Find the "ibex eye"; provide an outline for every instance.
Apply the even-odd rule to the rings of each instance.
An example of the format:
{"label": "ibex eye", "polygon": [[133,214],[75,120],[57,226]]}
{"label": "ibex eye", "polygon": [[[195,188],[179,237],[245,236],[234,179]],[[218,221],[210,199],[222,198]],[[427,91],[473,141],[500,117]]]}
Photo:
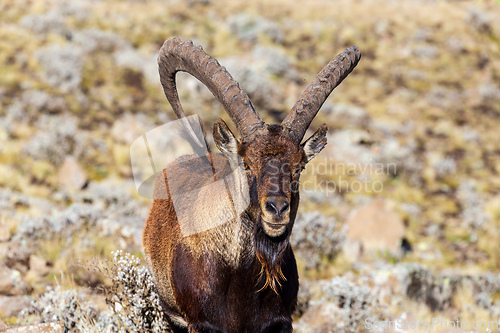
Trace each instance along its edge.
{"label": "ibex eye", "polygon": [[243,163],[241,165],[244,170],[249,170],[250,169],[248,165],[249,164]]}

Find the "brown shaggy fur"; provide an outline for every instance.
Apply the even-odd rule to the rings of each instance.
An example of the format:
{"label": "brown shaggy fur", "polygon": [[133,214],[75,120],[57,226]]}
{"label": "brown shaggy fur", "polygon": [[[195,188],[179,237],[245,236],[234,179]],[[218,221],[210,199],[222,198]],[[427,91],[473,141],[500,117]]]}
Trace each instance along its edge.
{"label": "brown shaggy fur", "polygon": [[[289,241],[299,202],[298,183],[299,174],[310,158],[305,152],[303,145],[299,145],[277,125],[270,125],[250,142],[238,142],[223,122],[217,122],[214,136],[223,154],[211,154],[201,157],[193,155],[184,156],[165,168],[156,183],[154,201],[144,228],[143,241],[146,260],[154,278],[164,309],[175,332],[214,332],[291,332],[291,316],[295,307],[298,288],[298,278],[295,260]],[[242,214],[216,227],[184,237],[179,224],[180,220],[188,220],[200,224],[227,206],[223,201],[228,188],[238,186],[236,180],[226,176],[235,170],[247,179],[250,202]],[[279,197],[290,202],[290,209],[280,217],[266,212],[266,201],[272,197]],[[193,190],[220,179],[226,179],[225,186],[207,193]],[[326,128],[322,128],[314,136],[314,149],[321,149],[326,142]],[[193,204],[184,210],[174,209],[175,193],[183,192],[183,200]],[[232,211],[236,212],[237,199],[230,196]],[[232,149],[236,154],[231,157],[226,151]]]}

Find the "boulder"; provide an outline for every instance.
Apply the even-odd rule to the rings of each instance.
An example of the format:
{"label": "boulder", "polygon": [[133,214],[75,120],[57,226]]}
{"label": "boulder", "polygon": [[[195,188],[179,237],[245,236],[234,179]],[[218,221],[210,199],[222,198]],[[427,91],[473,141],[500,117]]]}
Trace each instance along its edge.
{"label": "boulder", "polygon": [[373,258],[379,255],[388,253],[395,256],[401,256],[401,246],[405,232],[405,227],[403,221],[393,210],[389,208],[385,200],[378,198],[365,205],[353,213],[347,222],[348,230],[343,250],[347,258],[351,261],[356,261],[363,257],[367,258],[369,257]]}
{"label": "boulder", "polygon": [[47,267],[47,262],[42,258],[35,255],[31,255],[29,260],[29,264],[30,270],[37,274],[35,275],[43,276],[48,274],[50,270],[48,266]]}
{"label": "boulder", "polygon": [[16,270],[8,268],[7,266],[0,266],[0,295],[9,296],[21,295],[27,291],[28,287],[26,283],[22,280],[20,272]]}
{"label": "boulder", "polygon": [[88,178],[85,172],[75,158],[71,156],[67,156],[64,161],[58,173],[57,177],[59,186],[69,192],[74,192],[79,190],[83,188],[87,182]]}
{"label": "boulder", "polygon": [[5,318],[13,317],[14,316],[18,316],[21,311],[30,307],[32,301],[30,297],[26,296],[0,296],[0,317]]}

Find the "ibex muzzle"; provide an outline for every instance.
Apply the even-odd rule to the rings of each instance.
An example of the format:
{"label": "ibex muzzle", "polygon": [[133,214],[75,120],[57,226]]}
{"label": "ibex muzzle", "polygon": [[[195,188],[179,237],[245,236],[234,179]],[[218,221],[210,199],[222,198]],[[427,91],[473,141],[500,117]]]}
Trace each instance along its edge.
{"label": "ibex muzzle", "polygon": [[[145,256],[173,331],[178,332],[292,332],[291,316],[296,304],[298,288],[298,277],[296,264],[289,240],[299,203],[299,177],[306,164],[322,150],[327,142],[327,128],[324,124],[310,137],[302,143],[303,136],[321,106],[332,91],[356,66],[360,58],[360,50],[354,46],[341,53],[324,68],[307,88],[282,123],[273,125],[265,124],[254,108],[248,96],[226,70],[198,46],[174,38],[165,42],[158,57],[160,76],[166,96],[179,119],[185,117],[175,85],[175,76],[178,71],[188,72],[204,83],[222,104],[234,123],[240,135],[238,140],[221,118],[214,124],[213,138],[221,154],[209,154],[208,158],[216,164],[237,167],[246,179],[249,202],[248,207],[234,219],[211,229],[184,237],[179,227],[178,216],[171,199],[155,199],[146,222],[143,238]],[[167,174],[177,177],[187,184],[195,183],[197,175],[187,171],[196,167],[192,162],[188,169],[177,162],[167,166],[159,181],[167,182]],[[214,195],[203,195],[203,211],[193,210],[192,221],[202,223],[204,216],[212,215],[222,208]]]}

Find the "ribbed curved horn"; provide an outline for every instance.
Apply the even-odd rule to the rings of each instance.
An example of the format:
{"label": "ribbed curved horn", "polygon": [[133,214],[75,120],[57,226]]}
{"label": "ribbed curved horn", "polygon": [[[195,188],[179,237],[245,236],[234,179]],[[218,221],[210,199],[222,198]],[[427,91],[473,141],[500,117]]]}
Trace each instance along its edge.
{"label": "ribbed curved horn", "polygon": [[241,88],[224,67],[220,65],[218,61],[207,54],[201,46],[194,46],[192,41],[182,41],[179,37],[165,41],[159,53],[158,60],[160,79],[164,92],[178,118],[186,117],[181,105],[176,87],[175,76],[178,71],[183,71],[192,75],[204,84],[223,105],[225,109],[231,118],[240,134],[244,138],[251,138],[255,132],[263,127],[264,123],[261,117],[255,110],[248,96]]}
{"label": "ribbed curved horn", "polygon": [[360,51],[356,46],[352,46],[338,55],[323,68],[310,85],[308,86],[282,123],[282,126],[287,129],[298,142],[301,141],[307,129],[321,107],[334,88],[340,84],[354,68],[358,63],[361,57]]}

